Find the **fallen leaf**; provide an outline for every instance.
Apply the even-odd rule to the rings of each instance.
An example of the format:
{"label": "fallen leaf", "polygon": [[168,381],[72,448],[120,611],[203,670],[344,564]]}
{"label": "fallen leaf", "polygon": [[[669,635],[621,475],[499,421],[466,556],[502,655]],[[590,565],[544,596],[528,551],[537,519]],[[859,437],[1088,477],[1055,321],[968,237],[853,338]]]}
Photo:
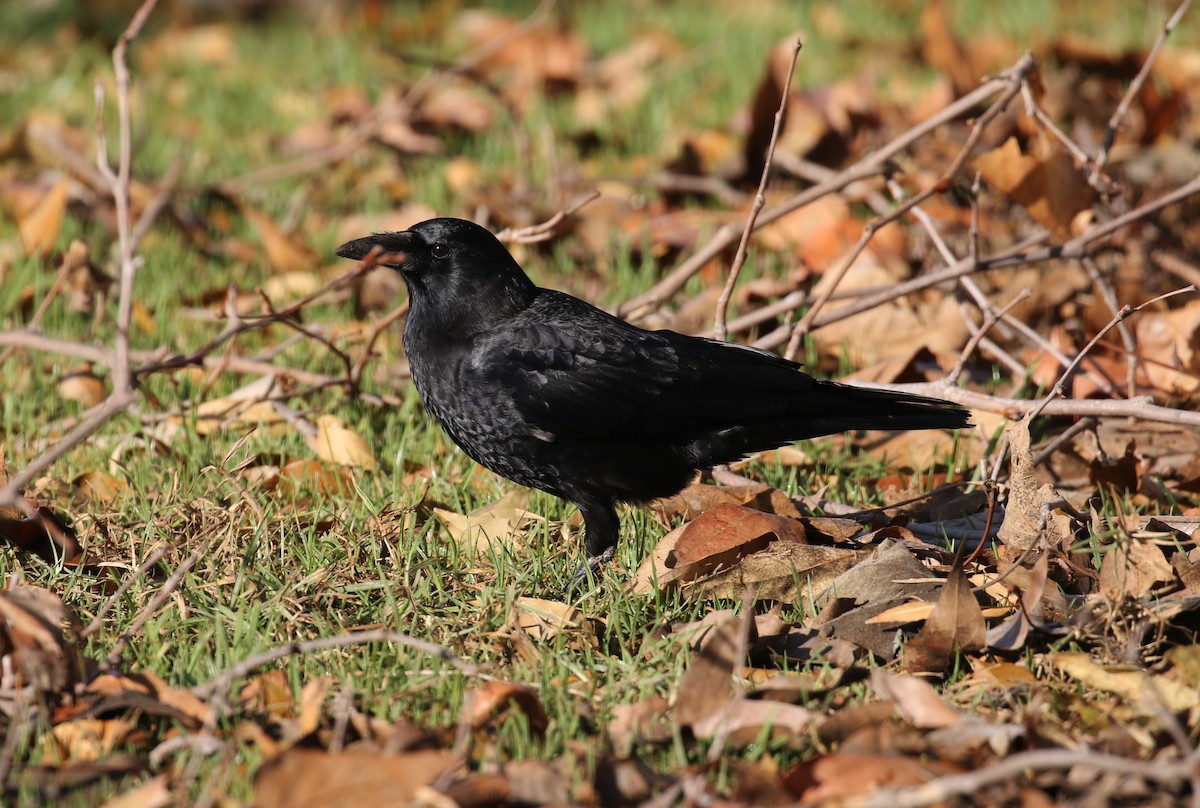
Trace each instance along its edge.
{"label": "fallen leaf", "polygon": [[18,225],[22,247],[26,255],[35,255],[48,256],[53,250],[60,234],[64,214],[67,208],[69,180],[64,176],[46,193],[34,208],[19,218]]}
{"label": "fallen leaf", "polygon": [[980,606],[974,594],[970,583],[960,567],[956,565],[951,570],[943,586],[934,610],[918,634],[905,647],[904,660],[907,670],[941,674],[948,670],[958,652],[973,652],[983,648],[986,641],[986,627]]}
{"label": "fallen leaf", "polygon": [[259,808],[330,808],[341,805],[368,805],[386,808],[415,805],[419,794],[459,761],[458,757],[449,751],[419,750],[397,755],[387,755],[359,749],[338,754],[294,746],[263,764],[254,775],[255,805]]}
{"label": "fallen leaf", "polygon": [[311,449],[323,460],[345,466],[363,469],[369,471],[376,470],[377,464],[372,449],[366,441],[337,416],[326,413],[317,418],[315,435],[306,437],[306,441]]}

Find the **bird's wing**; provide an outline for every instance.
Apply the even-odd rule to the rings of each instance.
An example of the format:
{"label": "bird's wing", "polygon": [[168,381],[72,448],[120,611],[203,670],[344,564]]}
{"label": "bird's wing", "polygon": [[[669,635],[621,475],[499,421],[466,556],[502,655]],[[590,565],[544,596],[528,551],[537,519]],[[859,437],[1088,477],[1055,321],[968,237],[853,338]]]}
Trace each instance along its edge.
{"label": "bird's wing", "polygon": [[665,340],[649,333],[603,321],[574,321],[567,327],[553,320],[524,322],[486,336],[472,353],[472,361],[483,380],[511,398],[522,418],[534,429],[553,435],[589,439],[633,440],[656,435],[656,426],[644,422],[646,410],[669,390],[678,375],[678,359]]}
{"label": "bird's wing", "polygon": [[688,337],[666,331],[648,333],[570,298],[557,297],[553,306],[482,338],[473,354],[473,363],[486,382],[506,392],[530,427],[552,434],[587,439],[677,441],[750,421],[780,417],[795,403],[790,399],[808,389],[813,380],[780,357],[743,346]]}

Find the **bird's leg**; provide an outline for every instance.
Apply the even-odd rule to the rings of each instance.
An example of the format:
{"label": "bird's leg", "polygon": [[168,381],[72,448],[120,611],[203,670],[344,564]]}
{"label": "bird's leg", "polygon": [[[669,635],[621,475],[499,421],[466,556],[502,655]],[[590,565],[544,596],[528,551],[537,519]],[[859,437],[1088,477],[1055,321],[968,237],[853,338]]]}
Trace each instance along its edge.
{"label": "bird's leg", "polygon": [[585,502],[579,504],[585,527],[585,546],[587,554],[586,560],[582,563],[565,591],[568,600],[582,593],[584,584],[588,583],[614,555],[619,535],[620,523],[614,505],[610,502]]}

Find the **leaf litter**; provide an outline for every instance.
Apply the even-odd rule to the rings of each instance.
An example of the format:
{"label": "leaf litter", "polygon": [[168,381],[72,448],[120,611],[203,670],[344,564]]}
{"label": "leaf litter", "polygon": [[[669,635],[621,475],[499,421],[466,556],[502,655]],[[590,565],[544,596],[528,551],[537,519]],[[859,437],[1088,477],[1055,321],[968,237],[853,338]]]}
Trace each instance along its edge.
{"label": "leaf litter", "polygon": [[[386,457],[364,429],[332,412],[350,396],[376,405],[403,388],[404,366],[377,312],[402,312],[386,271],[345,278],[315,248],[321,228],[401,229],[436,212],[411,196],[410,158],[445,154],[444,180],[459,210],[485,211],[493,225],[520,227],[548,219],[578,192],[603,184],[605,198],[566,217],[562,245],[603,268],[623,249],[670,290],[625,310],[646,325],[704,332],[727,264],[718,250],[694,271],[703,292],[670,282],[671,270],[724,225],[744,221],[783,87],[792,37],[764,57],[760,81],[729,124],[673,132],[678,154],[637,154],[617,176],[602,176],[585,153],[615,137],[610,121],[654,99],[660,74],[695,57],[671,34],[648,29],[608,54],[596,53],[569,14],[528,18],[429,7],[417,27],[476,58],[464,69],[431,72],[425,84],[329,90],[324,107],[281,93],[273,112],[302,119],[273,152],[298,158],[309,186],[287,214],[268,213],[253,173],[204,190],[194,208],[171,201],[172,180],[128,182],[134,217],[165,203],[171,215],[146,231],[151,243],[169,225],[199,255],[220,257],[262,278],[185,291],[203,350],[168,345],[136,356],[143,376],[170,380],[145,395],[142,424],[107,464],[28,481],[20,506],[0,511],[0,532],[16,561],[0,600],[5,792],[55,795],[118,782],[123,806],[176,802],[194,786],[180,749],[252,781],[254,804],[634,804],[640,802],[947,804],[975,799],[1021,805],[1084,800],[1162,806],[1194,797],[1200,678],[1195,626],[1200,597],[1195,409],[1200,308],[1192,294],[1163,299],[1112,326],[1121,309],[1196,282],[1194,202],[1132,217],[1094,252],[1069,247],[1193,180],[1197,69],[1189,46],[1123,52],[1065,33],[1038,44],[1040,68],[1021,77],[1007,106],[975,104],[915,139],[899,160],[764,223],[751,243],[781,263],[735,290],[734,337],[783,349],[816,310],[829,322],[804,333],[813,365],[880,383],[935,383],[954,372],[980,427],[976,435],[832,438],[878,463],[861,484],[876,495],[860,505],[792,494],[745,478],[737,485],[696,484],[652,509],[669,531],[628,584],[630,603],[675,603],[693,618],[628,628],[620,614],[514,591],[498,600],[483,583],[499,576],[497,558],[528,559],[542,537],[523,491],[467,511],[439,500],[451,485],[484,488],[437,449],[424,461]],[[45,108],[24,115],[1,146],[0,200],[15,225],[0,257],[0,275],[28,259],[40,274],[14,296],[4,360],[54,380],[55,413],[26,434],[5,434],[3,481],[115,394],[109,357],[79,347],[74,364],[51,367],[39,357],[46,313],[101,323],[114,288],[95,231],[74,239],[80,221],[111,233],[118,227],[108,180],[90,158],[88,123]],[[929,3],[919,17],[922,39],[881,60],[919,59],[940,75],[920,91],[900,75],[887,93],[869,71],[792,92],[768,210],[849,169],[1015,65],[1025,45],[993,33],[960,38],[948,3]],[[466,680],[461,700],[405,715],[370,709],[370,672],[345,678],[271,665],[320,627],[312,612],[323,599],[348,604],[427,563],[404,546],[434,528],[470,560],[461,589],[438,596],[493,621],[432,631],[404,665],[458,664]],[[175,641],[154,632],[165,609],[186,618],[204,592],[237,583],[243,604],[264,600],[288,618],[278,655],[200,682],[153,666]],[[517,138],[515,174],[454,153],[465,138],[491,138],[559,97],[575,149],[558,155],[553,194],[530,192],[528,169],[542,145]],[[168,71],[183,63],[224,69],[248,60],[229,26],[175,20],[134,50],[136,71]],[[294,523],[345,552],[299,580],[246,574],[255,546]],[[186,495],[166,467],[150,493],[122,471],[126,463],[157,462],[188,441],[235,440],[211,487]],[[310,509],[328,499],[361,495],[392,472],[417,493],[407,506],[373,514],[365,537]],[[875,293],[1018,245],[1050,251],[1018,270],[995,263],[848,315]],[[1033,402],[1053,388],[1067,406],[1131,401],[1156,422],[1125,422],[1082,407],[1025,419],[1002,399]],[[732,468],[734,476],[788,468],[839,485],[816,451],[783,448]],[[388,195],[388,211],[357,215],[327,203],[349,176]],[[151,579],[113,645],[104,622],[139,575]],[[124,536],[140,529],[170,541],[139,568]],[[596,654],[637,661],[625,675],[606,682],[587,669]],[[130,301],[133,330],[153,343],[162,324],[143,301]],[[812,19],[828,36],[849,37],[841,10],[821,3]],[[857,250],[866,221],[925,193],[920,205],[877,227]],[[1109,131],[1105,118],[1145,67],[1150,76]],[[372,166],[336,156],[344,143],[392,155]],[[420,625],[423,603],[394,601],[385,617]],[[315,303],[353,306],[353,322],[331,322]],[[607,279],[583,272],[569,280],[603,293]],[[155,512],[133,518],[130,499],[149,496]],[[252,770],[232,761],[246,748],[260,755]],[[346,613],[348,635],[376,630]],[[546,255],[532,242],[513,246],[534,261]],[[644,656],[678,659],[665,673]],[[80,581],[37,572],[58,565]],[[942,176],[961,154],[965,173]]]}

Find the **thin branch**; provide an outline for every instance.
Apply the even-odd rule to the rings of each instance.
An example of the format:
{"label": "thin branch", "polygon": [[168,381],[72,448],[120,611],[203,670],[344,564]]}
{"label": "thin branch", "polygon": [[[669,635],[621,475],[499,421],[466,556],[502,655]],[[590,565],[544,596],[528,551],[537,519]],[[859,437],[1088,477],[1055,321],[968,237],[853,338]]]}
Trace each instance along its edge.
{"label": "thin branch", "polygon": [[1055,749],[1037,749],[1011,755],[993,765],[966,773],[944,776],[910,789],[879,789],[865,801],[866,808],[917,808],[951,801],[956,797],[978,794],[982,789],[995,784],[1011,782],[1033,772],[1074,768],[1080,766],[1142,778],[1157,783],[1180,783],[1191,779],[1193,771],[1200,763],[1196,756],[1174,761],[1142,761],[1085,750]]}
{"label": "thin branch", "polygon": [[1095,172],[1101,171],[1108,161],[1117,131],[1130,106],[1148,79],[1153,66],[1167,39],[1192,4],[1193,0],[1183,0],[1174,13],[1164,24],[1155,42],[1143,63],[1141,68],[1129,86],[1107,124],[1104,140],[1095,161]]}
{"label": "thin branch", "polygon": [[1198,289],[1194,286],[1189,286],[1157,296],[1135,307],[1124,305],[1114,316],[1084,347],[1059,377],[1052,389],[1036,408],[1032,410],[1031,417],[1037,417],[1053,399],[1063,396],[1065,391],[1065,387],[1076,369],[1093,347],[1110,331],[1127,318],[1158,302],[1180,294],[1195,294]]}
{"label": "thin branch", "polygon": [[728,338],[727,319],[728,309],[736,284],[746,260],[748,245],[758,217],[765,204],[765,192],[769,181],[778,138],[785,120],[791,85],[798,57],[804,43],[798,38],[793,45],[793,51],[783,86],[779,106],[774,118],[773,127],[758,188],[752,204],[724,287],[717,301],[714,322],[716,338],[723,341]]}

